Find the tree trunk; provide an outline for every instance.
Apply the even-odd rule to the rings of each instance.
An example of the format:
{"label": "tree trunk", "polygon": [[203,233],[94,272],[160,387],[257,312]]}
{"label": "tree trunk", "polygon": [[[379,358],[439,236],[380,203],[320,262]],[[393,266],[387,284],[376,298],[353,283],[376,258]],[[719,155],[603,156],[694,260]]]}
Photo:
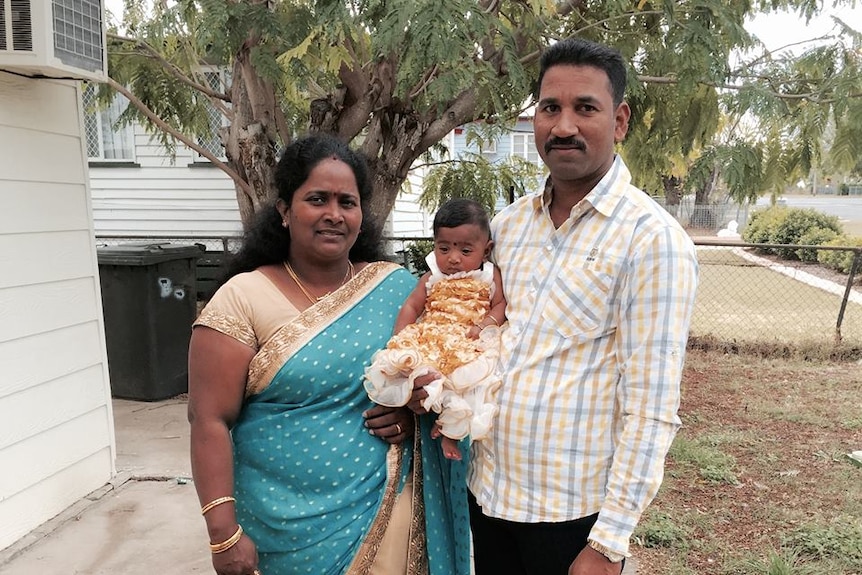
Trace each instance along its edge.
{"label": "tree trunk", "polygon": [[663,176],[662,179],[665,196],[665,209],[677,219],[679,216],[679,207],[681,199],[681,187],[682,183],[679,177],[673,176]]}
{"label": "tree trunk", "polygon": [[233,68],[230,91],[232,106],[231,111],[233,116],[229,126],[221,131],[228,161],[251,189],[251,195],[237,185],[236,192],[243,228],[248,229],[261,207],[273,202],[278,195],[275,184],[276,148],[278,140],[277,120],[279,116],[273,84],[258,74],[250,60],[251,46],[255,43],[254,39],[247,41],[236,56]]}
{"label": "tree trunk", "polygon": [[719,172],[717,167],[712,168],[708,182],[701,188],[696,190],[694,212],[692,216],[692,226],[696,228],[708,229],[711,230],[717,227],[716,216],[711,201],[711,195],[715,188],[718,180]]}

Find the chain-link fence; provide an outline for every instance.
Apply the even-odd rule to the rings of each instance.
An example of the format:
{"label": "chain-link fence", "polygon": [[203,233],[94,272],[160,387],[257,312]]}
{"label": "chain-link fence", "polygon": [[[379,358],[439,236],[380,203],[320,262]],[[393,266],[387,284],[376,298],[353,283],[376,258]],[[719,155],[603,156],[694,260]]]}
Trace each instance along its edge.
{"label": "chain-link fence", "polygon": [[862,345],[862,252],[861,248],[820,247],[820,250],[846,254],[851,263],[849,273],[845,274],[830,269],[820,264],[781,259],[761,253],[766,249],[813,249],[818,246],[760,245],[706,240],[697,242],[700,267],[700,280],[692,324],[692,335],[707,335],[739,343],[773,341],[785,343],[810,343],[839,341],[856,346]]}
{"label": "chain-link fence", "polygon": [[[845,252],[852,263],[848,273],[838,273],[819,264],[785,260],[762,254],[763,248],[817,248],[817,246],[769,246],[703,239],[696,241],[700,272],[699,288],[692,323],[692,335],[712,336],[720,340],[737,342],[826,343],[840,341],[850,345],[862,346],[862,248],[822,247],[818,249]],[[198,296],[205,299],[223,272],[226,252],[236,252],[241,238],[233,237],[179,237],[97,237],[97,245],[112,245],[150,243],[195,244],[202,247],[202,256],[198,262]],[[426,237],[386,238],[387,251],[394,260],[410,268],[408,249],[413,242],[431,239]]]}
{"label": "chain-link fence", "polygon": [[668,204],[666,197],[652,197],[655,201],[678,220],[686,229],[695,229],[707,231],[717,231],[727,226],[731,221],[736,222],[736,227],[741,230],[745,227],[749,218],[750,204],[738,204],[727,198],[707,204],[696,204],[693,195],[682,197],[677,204]]}

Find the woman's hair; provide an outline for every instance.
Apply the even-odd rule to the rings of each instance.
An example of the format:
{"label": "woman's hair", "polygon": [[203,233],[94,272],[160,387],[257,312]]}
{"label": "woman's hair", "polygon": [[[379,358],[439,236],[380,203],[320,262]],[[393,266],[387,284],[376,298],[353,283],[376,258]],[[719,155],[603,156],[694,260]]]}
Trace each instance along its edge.
{"label": "woman's hair", "polygon": [[[363,157],[333,135],[315,133],[295,140],[283,152],[276,168],[275,179],[278,197],[290,207],[295,191],[305,183],[313,169],[323,160],[333,158],[342,161],[350,167],[355,177],[358,188],[363,219],[356,241],[349,251],[350,261],[378,261],[384,258],[381,242],[381,233],[370,213],[370,203],[373,190],[368,167]],[[241,249],[230,259],[225,276],[221,283],[237,274],[254,270],[264,265],[280,263],[288,257],[290,245],[290,231],[282,226],[282,219],[273,202],[265,206],[256,214],[254,222],[244,234]]]}
{"label": "woman's hair", "polygon": [[435,238],[439,228],[452,228],[468,224],[476,225],[490,236],[490,227],[488,214],[482,204],[476,201],[464,198],[453,198],[444,203],[438,210],[434,218],[432,227]]}
{"label": "woman's hair", "polygon": [[623,101],[627,78],[626,66],[621,54],[615,49],[598,43],[575,37],[570,37],[550,45],[543,53],[540,60],[540,69],[535,90],[538,97],[544,75],[549,68],[559,65],[589,66],[597,68],[605,72],[609,79],[614,106],[618,106]]}

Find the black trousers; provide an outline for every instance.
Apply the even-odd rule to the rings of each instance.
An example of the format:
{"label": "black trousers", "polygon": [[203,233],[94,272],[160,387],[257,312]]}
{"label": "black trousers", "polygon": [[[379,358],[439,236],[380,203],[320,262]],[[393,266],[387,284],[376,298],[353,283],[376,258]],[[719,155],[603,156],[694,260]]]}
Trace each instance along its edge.
{"label": "black trousers", "polygon": [[475,574],[480,575],[566,575],[573,560],[587,544],[587,538],[592,527],[598,518],[597,514],[570,521],[555,523],[518,523],[484,516],[474,496],[468,492],[471,529],[473,538]]}

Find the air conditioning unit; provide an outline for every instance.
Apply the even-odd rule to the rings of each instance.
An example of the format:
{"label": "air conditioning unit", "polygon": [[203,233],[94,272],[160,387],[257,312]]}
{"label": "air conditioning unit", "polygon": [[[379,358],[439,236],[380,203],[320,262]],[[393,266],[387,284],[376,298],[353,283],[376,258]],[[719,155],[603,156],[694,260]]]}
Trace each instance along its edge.
{"label": "air conditioning unit", "polygon": [[107,77],[107,58],[105,34],[104,9],[101,0],[0,0],[0,69],[29,76],[104,81]]}

